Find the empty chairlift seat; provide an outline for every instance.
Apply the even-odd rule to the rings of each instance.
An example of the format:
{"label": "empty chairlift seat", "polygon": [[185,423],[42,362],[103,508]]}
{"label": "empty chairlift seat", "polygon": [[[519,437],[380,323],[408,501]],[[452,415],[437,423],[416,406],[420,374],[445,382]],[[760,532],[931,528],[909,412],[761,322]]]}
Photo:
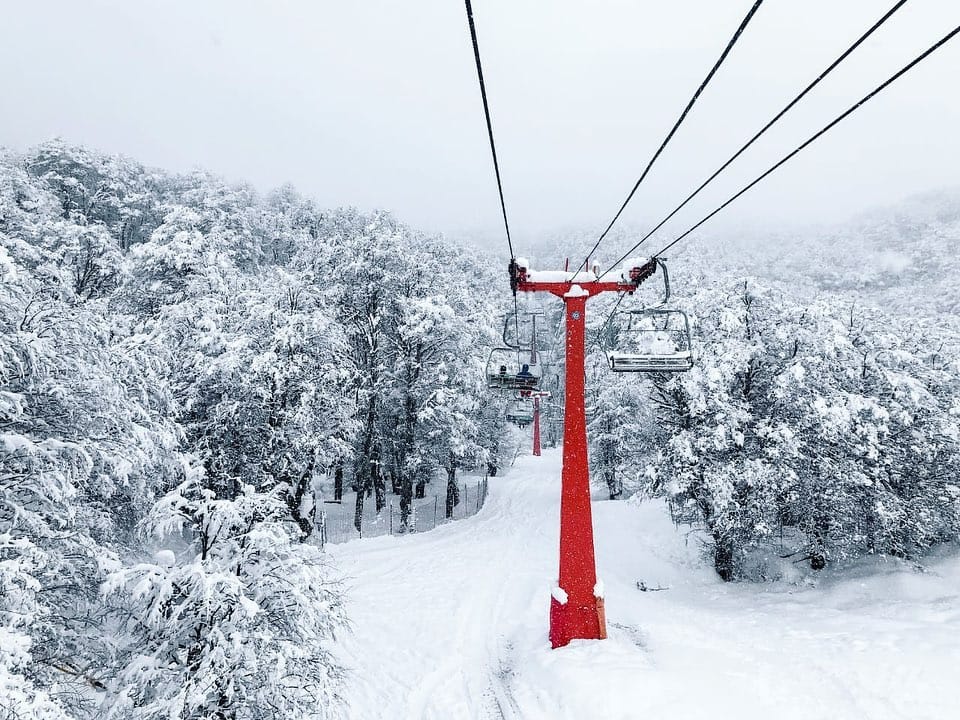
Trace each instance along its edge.
{"label": "empty chairlift seat", "polygon": [[612,327],[611,339],[606,350],[608,362],[611,369],[618,372],[683,372],[692,368],[693,360],[689,322],[685,313],[679,310],[667,309],[650,309],[620,313]]}
{"label": "empty chairlift seat", "polygon": [[506,420],[522,428],[531,423],[534,418],[534,405],[532,400],[526,399],[519,399],[510,403],[505,414]]}

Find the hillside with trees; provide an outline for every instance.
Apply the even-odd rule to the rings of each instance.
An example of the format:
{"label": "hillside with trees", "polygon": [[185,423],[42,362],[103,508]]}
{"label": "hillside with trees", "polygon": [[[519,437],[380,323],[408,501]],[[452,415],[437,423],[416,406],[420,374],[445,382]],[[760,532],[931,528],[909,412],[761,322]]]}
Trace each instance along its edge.
{"label": "hillside with trees", "polygon": [[[723,579],[781,577],[785,559],[817,569],[867,554],[921,559],[930,548],[960,538],[960,485],[956,481],[960,452],[960,319],[956,303],[956,244],[960,237],[960,200],[947,192],[914,198],[890,210],[877,211],[835,228],[799,230],[788,236],[700,237],[671,262],[675,305],[689,314],[697,360],[692,371],[679,375],[610,374],[602,348],[613,303],[598,300],[593,308],[592,383],[596,409],[591,424],[591,457],[595,483],[618,497],[623,490],[668,498],[675,521],[703,529],[710,558]],[[623,302],[619,310],[634,309],[655,300],[655,293]]]}
{"label": "hillside with trees", "polygon": [[24,154],[0,155],[0,607],[0,677],[6,710],[16,717],[323,717],[339,695],[343,672],[331,653],[334,635],[345,628],[339,580],[313,539],[319,494],[355,487],[357,510],[395,490],[405,514],[413,494],[441,468],[455,481],[457,469],[495,465],[505,427],[482,373],[497,309],[483,289],[493,282],[483,255],[413,231],[386,214],[322,209],[287,186],[265,196],[207,173],[174,175],[63,142],[50,142]]}

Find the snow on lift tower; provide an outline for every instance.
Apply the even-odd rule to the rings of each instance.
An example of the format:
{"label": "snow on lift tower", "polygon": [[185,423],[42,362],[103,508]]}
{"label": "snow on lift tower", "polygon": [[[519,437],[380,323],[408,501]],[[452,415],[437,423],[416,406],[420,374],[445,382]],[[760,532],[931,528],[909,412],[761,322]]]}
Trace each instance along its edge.
{"label": "snow on lift tower", "polygon": [[611,318],[606,329],[606,344],[605,353],[611,370],[618,372],[684,372],[693,368],[692,340],[688,316],[683,311],[666,307],[671,297],[671,289],[666,264],[659,257],[656,261],[664,280],[664,296],[656,305],[636,310],[628,310],[615,313]]}

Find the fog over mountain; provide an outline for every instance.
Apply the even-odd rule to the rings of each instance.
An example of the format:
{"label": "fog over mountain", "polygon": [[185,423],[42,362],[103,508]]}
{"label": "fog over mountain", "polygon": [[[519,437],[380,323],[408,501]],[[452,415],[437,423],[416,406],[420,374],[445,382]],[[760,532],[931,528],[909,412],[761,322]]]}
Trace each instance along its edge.
{"label": "fog over mountain", "polygon": [[[386,208],[423,229],[499,246],[504,239],[462,4],[440,0],[240,3],[229,0],[93,0],[37,0],[7,4],[0,29],[3,105],[17,110],[0,114],[0,143],[21,150],[55,136],[179,172],[199,165],[266,190],[289,181],[326,206]],[[571,226],[602,230],[739,22],[749,3],[688,0],[673,2],[485,0],[474,7],[509,208],[518,241]],[[761,222],[767,229],[816,221],[837,221],[863,209],[956,183],[960,154],[960,98],[951,90],[960,62],[960,48],[950,44],[714,221],[716,228]],[[623,218],[648,225],[657,220],[890,8],[892,0],[765,2]],[[675,228],[688,225],[960,22],[960,6],[953,0],[910,1],[680,218]]]}

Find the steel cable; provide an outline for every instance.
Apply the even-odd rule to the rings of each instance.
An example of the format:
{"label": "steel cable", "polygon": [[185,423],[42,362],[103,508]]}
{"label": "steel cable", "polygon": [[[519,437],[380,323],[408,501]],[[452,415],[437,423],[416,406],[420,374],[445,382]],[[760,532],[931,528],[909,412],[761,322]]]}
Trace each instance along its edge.
{"label": "steel cable", "polygon": [[[472,43],[477,74],[494,168],[499,198],[511,262],[515,261],[515,256],[505,203],[501,177],[492,124],[482,67],[481,59],[471,1],[465,0],[465,6]],[[513,295],[515,330],[519,341],[519,313],[516,290],[514,288]],[[519,349],[518,351],[518,367],[520,362]]]}
{"label": "steel cable", "polygon": [[728,42],[722,53],[693,95],[666,137],[652,157],[620,208],[576,270],[575,275],[581,269],[585,269],[590,257],[594,254],[628,205],[654,164],[673,137],[702,93],[725,60],[764,0],[756,0]]}
{"label": "steel cable", "polygon": [[665,246],[653,257],[659,257],[692,233],[791,159],[904,75],[960,33],[960,26],[957,26],[922,53],[854,104],[751,182],[698,222]]}
{"label": "steel cable", "polygon": [[614,263],[613,267],[632,255],[640,246],[660,229],[736,160],[838,66],[905,4],[908,0],[900,0],[889,10],[810,83],[778,113],[758,131],[738,150],[711,175],[702,183],[619,259]]}

